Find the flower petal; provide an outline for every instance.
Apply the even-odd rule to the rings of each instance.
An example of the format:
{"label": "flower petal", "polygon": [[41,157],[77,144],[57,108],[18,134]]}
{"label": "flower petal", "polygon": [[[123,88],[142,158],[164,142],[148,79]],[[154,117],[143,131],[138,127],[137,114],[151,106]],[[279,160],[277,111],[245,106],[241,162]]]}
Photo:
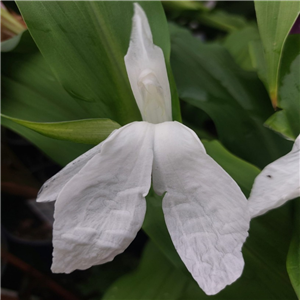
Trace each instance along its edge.
{"label": "flower petal", "polygon": [[249,199],[250,212],[252,218],[263,214],[270,210],[278,207],[282,205],[287,201],[300,196],[300,137],[299,135],[294,144],[292,151],[268,165],[266,166],[256,178],[253,185]]}
{"label": "flower petal", "polygon": [[101,151],[102,143],[99,144],[72,161],[67,165],[59,172],[55,175],[46,181],[41,188],[37,196],[37,202],[46,202],[55,201],[58,195],[68,181],[82,169],[85,165],[93,156]]}
{"label": "flower petal", "polygon": [[244,263],[241,251],[242,245],[247,237],[250,220],[247,201],[237,184],[212,158],[207,155],[202,144],[194,132],[178,122],[167,122],[156,126],[154,144],[154,156],[153,179],[154,190],[160,194],[166,193],[163,202],[163,209],[167,226],[174,245],[185,265],[199,285],[209,296],[215,294],[239,278],[243,270]]}
{"label": "flower petal", "polygon": [[293,146],[292,151],[295,151],[300,150],[300,136],[299,134],[295,141]]}
{"label": "flower petal", "polygon": [[55,220],[53,230],[53,243],[54,249],[52,271],[56,273],[62,272],[69,273],[76,269],[83,269],[110,261],[118,254],[124,251],[135,237],[143,222],[146,208],[145,197],[150,189],[153,158],[153,130],[152,125],[145,122],[135,122],[121,128],[110,138],[103,142],[101,152],[96,154],[65,186],[59,195],[55,204]]}
{"label": "flower petal", "polygon": [[169,83],[164,56],[162,49],[153,44],[153,40],[151,31],[146,14],[138,3],[134,3],[134,12],[133,21],[130,44],[128,51],[124,59],[131,87],[138,106],[142,116],[143,120],[153,123],[158,123],[172,120],[171,101],[171,97]]}

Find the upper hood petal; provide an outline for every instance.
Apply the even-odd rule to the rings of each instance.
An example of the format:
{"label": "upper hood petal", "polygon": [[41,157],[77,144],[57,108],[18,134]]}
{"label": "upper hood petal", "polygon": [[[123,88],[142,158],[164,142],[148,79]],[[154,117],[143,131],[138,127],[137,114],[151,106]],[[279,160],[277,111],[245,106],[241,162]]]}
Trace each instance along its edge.
{"label": "upper hood petal", "polygon": [[142,116],[143,120],[152,123],[159,123],[172,120],[171,97],[169,83],[164,56],[162,49],[153,44],[153,40],[151,31],[146,14],[138,3],[134,3],[134,12],[130,44],[125,59],[126,68],[131,87],[136,101]]}
{"label": "upper hood petal", "polygon": [[250,219],[247,200],[236,183],[211,157],[206,154],[202,144],[194,132],[181,124],[176,122],[167,122],[156,126],[154,142],[154,156],[153,179],[154,190],[160,194],[166,193],[163,202],[163,209],[167,226],[175,247],[186,266],[202,289],[209,295],[215,294],[239,278],[243,270],[244,264],[241,249],[244,242],[247,237]]}
{"label": "upper hood petal", "polygon": [[101,151],[102,143],[94,147],[80,156],[78,157],[67,165],[59,172],[55,175],[46,181],[41,188],[37,196],[37,202],[46,202],[55,201],[58,195],[67,182],[82,169],[85,165],[93,156]]}
{"label": "upper hood petal", "polygon": [[266,166],[256,178],[253,185],[249,199],[250,212],[252,217],[255,217],[263,214],[270,210],[282,205],[289,200],[300,196],[300,136],[298,136],[291,151],[289,153]]}
{"label": "upper hood petal", "polygon": [[101,153],[97,153],[65,186],[59,195],[55,204],[53,236],[53,243],[54,249],[52,271],[68,273],[76,269],[86,269],[93,265],[100,264],[110,261],[118,254],[124,251],[135,237],[143,222],[146,208],[145,197],[150,189],[153,158],[153,129],[152,125],[145,122],[135,122],[116,130],[113,136],[102,143]]}

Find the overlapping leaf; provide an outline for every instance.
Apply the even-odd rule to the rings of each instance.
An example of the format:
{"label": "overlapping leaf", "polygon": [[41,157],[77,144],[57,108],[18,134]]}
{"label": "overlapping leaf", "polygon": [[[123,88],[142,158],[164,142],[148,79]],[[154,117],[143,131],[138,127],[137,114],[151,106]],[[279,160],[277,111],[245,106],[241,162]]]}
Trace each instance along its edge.
{"label": "overlapping leaf", "polygon": [[239,66],[246,70],[251,71],[256,71],[258,76],[264,84],[267,89],[268,89],[267,67],[262,44],[258,30],[256,25],[252,24],[228,34],[225,39],[223,44],[233,57]]}
{"label": "overlapping leaf", "polygon": [[273,112],[268,96],[263,86],[254,73],[247,72],[239,68],[224,47],[214,44],[204,44],[193,37],[185,30],[171,25],[171,33],[172,49],[171,60],[180,98],[205,111],[214,121],[221,141],[231,152],[256,165],[262,167],[281,156],[289,151],[291,145],[263,126],[264,122]]}
{"label": "overlapping leaf", "polygon": [[[15,56],[6,56],[4,113],[17,118],[39,122],[62,121],[95,117],[109,117],[123,124],[139,117],[132,95],[128,96],[128,84],[125,77],[123,65],[110,68],[109,64],[121,61],[121,54],[127,50],[130,25],[127,19],[129,12],[125,3],[112,4],[108,2],[91,2],[87,4],[57,2],[51,7],[50,2],[24,3],[19,2],[23,15],[31,20],[29,25],[36,41],[60,82],[68,93],[58,84],[38,52]],[[287,144],[277,150],[279,143],[277,137],[262,127],[262,123],[270,114],[271,110],[266,101],[264,89],[251,74],[242,72],[235,65],[232,59],[218,46],[202,46],[186,37],[184,32],[182,41],[175,45],[175,71],[181,95],[183,99],[205,110],[214,120],[224,144],[235,153],[260,166],[264,165],[283,153]],[[236,283],[214,298],[218,299],[266,299],[271,297],[278,300],[295,298],[284,267],[284,263],[291,229],[290,223],[289,204],[282,208],[252,221],[250,236],[244,250],[246,265],[243,277]],[[183,294],[187,276],[172,266],[182,267],[165,227],[160,206],[160,198],[154,201],[149,197],[148,202],[148,210],[151,216],[146,217],[144,228],[151,238],[173,263],[172,265],[152,248],[153,256],[146,254],[147,266],[141,268],[143,276],[139,273],[118,286],[113,296],[118,299],[130,299],[134,296],[155,299],[170,299],[182,295],[180,299],[205,299],[206,297],[190,278],[187,291]],[[245,193],[249,192],[252,182],[258,171],[254,166],[233,157],[220,144],[205,144],[209,154],[219,162],[240,185]],[[87,148],[77,144],[49,139],[19,125],[5,121],[7,125],[24,135],[35,143],[51,156],[63,164]],[[150,20],[156,43],[165,50],[166,60],[168,64],[168,44],[162,24],[157,21],[157,9],[151,3],[143,5]],[[112,42],[101,46],[101,54],[97,55],[98,39],[108,42],[109,34],[117,34],[117,38],[111,38]],[[179,112],[177,103],[173,92],[173,110],[177,116]],[[80,61],[76,67],[70,63],[75,58]],[[175,90],[169,68],[172,92]],[[82,20],[78,24],[74,24],[73,17]],[[105,77],[100,69],[104,69],[109,80]],[[68,66],[65,71],[62,66],[65,62]],[[74,72],[77,67],[81,75]],[[115,24],[109,29],[110,21]],[[106,98],[107,94],[113,98]]]}
{"label": "overlapping leaf", "polygon": [[[56,81],[40,53],[36,50],[32,52],[16,53],[8,53],[2,54],[2,113],[15,118],[38,122],[54,122],[88,118],[89,114],[80,107],[75,100],[66,93]],[[63,165],[75,158],[90,148],[90,146],[77,144],[71,142],[63,141],[46,137],[8,119],[2,118],[2,125],[11,129],[17,132],[29,140],[57,162]]]}
{"label": "overlapping leaf", "polygon": [[227,36],[223,44],[233,57],[237,63],[244,69],[250,71],[257,71],[259,77],[267,88],[266,68],[266,64],[259,34],[257,27],[253,25],[251,26],[247,26],[231,33]]}
{"label": "overlapping leaf", "polygon": [[249,45],[251,41],[259,39],[259,34],[257,28],[254,26],[248,26],[243,28],[228,35],[227,36],[224,42],[224,45],[226,48],[234,58],[237,63],[245,70],[254,70],[249,50]]}
{"label": "overlapping leaf", "polygon": [[287,261],[287,269],[291,282],[298,297],[300,298],[300,199],[296,199],[298,200],[294,200],[293,207],[294,208],[293,213],[294,227],[293,231],[293,235],[288,254]]}
{"label": "overlapping leaf", "polygon": [[183,275],[181,271],[175,268],[166,258],[153,243],[149,242],[144,251],[138,270],[131,274],[125,276],[121,278],[113,284],[102,299],[105,300],[111,300],[116,299],[121,300],[136,300],[140,299],[145,300],[173,300],[180,299],[185,289],[188,279]]}
{"label": "overlapping leaf", "polygon": [[257,21],[262,42],[264,49],[267,66],[268,83],[269,87],[269,93],[274,107],[277,107],[279,66],[285,41],[294,23],[300,12],[300,1],[255,1],[255,6]]}
{"label": "overlapping leaf", "polygon": [[169,12],[173,16],[179,16],[177,15],[183,12],[194,12],[205,11],[209,11],[210,9],[209,7],[204,4],[206,4],[205,2],[195,1],[162,1],[165,10]]}
{"label": "overlapping leaf", "polygon": [[[92,1],[84,2],[64,1],[54,2],[37,1],[24,3],[20,1],[18,6],[37,45],[58,80],[71,97],[75,98],[82,107],[89,112],[89,118],[109,118],[123,125],[127,123],[141,119],[137,106],[130,87],[125,68],[124,57],[128,49],[131,27],[131,19],[133,15],[133,2],[124,2]],[[169,65],[170,45],[167,24],[161,4],[157,2],[141,2],[150,22],[155,44],[163,49],[167,65],[172,94],[174,119],[180,119],[178,100]]]}
{"label": "overlapping leaf", "polygon": [[203,23],[209,26],[210,26],[229,32],[233,32],[247,26],[247,24],[246,20],[242,17],[238,15],[229,14],[224,11],[219,10],[215,10],[215,11],[208,13],[204,13],[199,15],[199,20]]}
{"label": "overlapping leaf", "polygon": [[116,129],[120,128],[120,125],[114,122],[109,119],[87,119],[71,121],[57,122],[32,122],[24,120],[13,118],[3,115],[2,114],[2,118],[12,121],[25,127],[34,130],[34,131],[49,137],[56,139],[86,144],[95,145],[101,142],[108,137],[111,132]]}
{"label": "overlapping leaf", "polygon": [[[124,58],[129,42],[133,9],[132,2],[123,3],[103,2],[86,3],[64,2],[37,2],[19,3],[21,10],[35,40],[42,51],[46,61],[37,50],[28,52],[24,51],[24,46],[27,41],[31,42],[30,35],[21,40],[22,44],[18,52],[25,53],[8,53],[3,55],[2,96],[2,112],[8,116],[29,121],[42,122],[54,122],[115,116],[114,121],[118,121],[122,124],[141,119],[129,85],[124,65]],[[1,123],[6,126],[16,131],[30,140],[60,164],[65,164],[90,147],[47,138],[7,119]],[[155,43],[163,49],[168,69],[173,102],[173,117],[180,121],[180,115],[177,95],[169,65],[170,44],[167,25],[160,3],[142,3],[150,21]],[[96,99],[91,102],[82,100],[81,95],[86,99],[96,95]],[[54,73],[50,70],[47,61]]]}
{"label": "overlapping leaf", "polygon": [[279,73],[279,78],[278,103],[277,105],[281,110],[272,115],[266,122],[267,126],[278,132],[288,139],[294,140],[300,134],[300,72],[300,35],[297,34],[291,35],[287,38],[284,48]]}

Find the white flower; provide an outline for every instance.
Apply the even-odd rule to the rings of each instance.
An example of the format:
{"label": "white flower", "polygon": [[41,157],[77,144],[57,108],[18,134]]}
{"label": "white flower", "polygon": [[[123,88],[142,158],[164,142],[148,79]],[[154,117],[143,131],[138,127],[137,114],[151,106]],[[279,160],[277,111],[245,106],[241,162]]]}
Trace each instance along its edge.
{"label": "white flower", "polygon": [[278,207],[282,205],[287,201],[300,196],[300,134],[296,140],[292,149],[289,153],[266,166],[256,178],[249,198],[249,204],[251,217],[255,217],[263,214],[270,210]]}
{"label": "white flower", "polygon": [[54,247],[52,271],[69,273],[76,269],[85,269],[94,265],[106,263],[125,250],[135,237],[142,225],[146,209],[145,197],[148,193],[152,182],[155,192],[160,195],[165,194],[162,205],[167,227],[175,247],[187,268],[202,289],[208,294],[215,294],[240,277],[244,264],[241,249],[247,236],[250,219],[247,202],[239,187],[233,180],[206,152],[202,144],[194,132],[178,122],[172,122],[171,100],[168,77],[162,50],[153,44],[151,31],[146,15],[139,5],[135,4],[130,46],[125,59],[126,67],[132,90],[144,121],[131,123],[115,131],[103,142],[69,164],[61,171],[45,183],[39,195],[38,201],[55,201],[55,221],[53,231],[53,243]]}

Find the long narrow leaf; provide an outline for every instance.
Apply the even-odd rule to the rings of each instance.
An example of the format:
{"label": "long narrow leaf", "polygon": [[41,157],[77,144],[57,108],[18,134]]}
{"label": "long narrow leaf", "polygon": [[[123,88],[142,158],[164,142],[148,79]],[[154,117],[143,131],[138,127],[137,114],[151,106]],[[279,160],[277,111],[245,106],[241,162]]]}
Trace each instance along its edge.
{"label": "long narrow leaf", "polygon": [[10,120],[16,123],[24,126],[46,136],[56,139],[69,141],[79,143],[96,145],[108,137],[111,132],[116,129],[120,128],[120,125],[108,119],[88,119],[72,121],[56,122],[48,123],[50,122],[32,122],[15,118],[10,117],[5,115],[1,115],[2,117]]}
{"label": "long narrow leaf", "polygon": [[108,290],[102,299],[103,300],[175,300],[180,299],[185,287],[188,282],[188,278],[179,270],[174,268],[172,264],[166,260],[164,256],[152,242],[149,242],[145,249],[139,266],[137,270],[131,274],[125,275],[114,283]]}
{"label": "long narrow leaf", "polygon": [[294,230],[293,235],[288,254],[287,261],[287,269],[291,282],[298,297],[300,298],[300,198],[293,203],[294,207]]}
{"label": "long narrow leaf", "polygon": [[[89,114],[58,84],[42,56],[32,44],[31,38],[29,34],[23,34],[20,44],[16,47],[23,53],[14,53],[15,51],[2,54],[2,104],[2,113],[18,119],[31,120],[37,122],[55,122],[90,118]],[[90,145],[77,144],[70,142],[49,138],[8,119],[2,118],[2,125],[18,133],[30,141],[59,164],[64,165],[81,154],[89,149]]]}
{"label": "long narrow leaf", "polygon": [[274,107],[277,107],[279,67],[284,44],[287,37],[294,23],[300,12],[300,1],[255,1],[255,8],[259,30],[265,52],[265,56],[268,68],[268,73],[269,93]]}
{"label": "long narrow leaf", "polygon": [[279,75],[278,103],[278,107],[282,109],[274,114],[267,120],[265,124],[272,129],[278,132],[288,139],[295,140],[300,133],[300,67],[300,37],[297,33],[288,37],[284,47],[280,68]]}
{"label": "long narrow leaf", "polygon": [[[133,2],[129,1],[120,2],[110,1],[39,1],[25,2],[19,1],[18,6],[37,45],[58,80],[71,97],[78,100],[79,104],[87,110],[92,118],[109,118],[123,125],[133,121],[142,120],[130,87],[124,63],[124,57],[128,48],[132,24],[133,8]],[[167,23],[161,3],[157,2],[140,2],[149,20],[155,44],[162,48],[165,56],[172,93],[174,119],[180,119],[179,104],[169,65],[170,45]]]}
{"label": "long narrow leaf", "polygon": [[265,120],[271,116],[273,112],[268,95],[263,85],[258,79],[255,73],[242,70],[235,62],[225,48],[220,45],[202,43],[185,30],[172,25],[171,29],[172,51],[171,59],[173,70],[179,93],[181,99],[205,111],[214,121],[220,140],[231,152],[259,167],[262,167],[288,152],[291,147],[288,141],[284,141],[272,131],[264,127]]}

